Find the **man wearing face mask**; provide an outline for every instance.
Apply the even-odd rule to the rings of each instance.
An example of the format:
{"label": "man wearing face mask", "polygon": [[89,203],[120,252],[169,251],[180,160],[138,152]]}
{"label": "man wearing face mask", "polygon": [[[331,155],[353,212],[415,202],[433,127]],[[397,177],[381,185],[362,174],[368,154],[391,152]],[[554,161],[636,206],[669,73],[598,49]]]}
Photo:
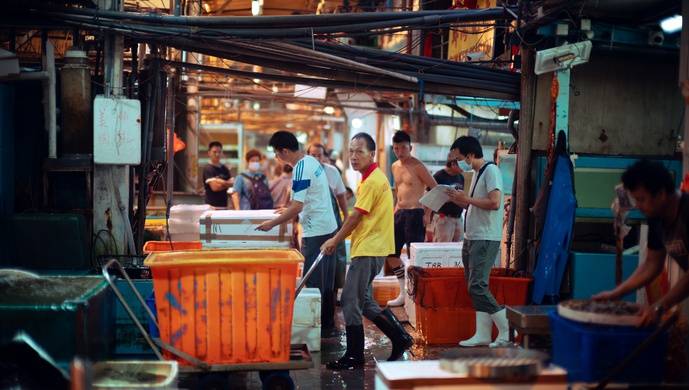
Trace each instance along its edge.
{"label": "man wearing face mask", "polygon": [[[474,172],[469,192],[457,190],[447,190],[451,201],[467,210],[465,218],[465,238],[462,251],[462,260],[465,270],[465,276],[473,306],[476,311],[476,331],[472,337],[459,343],[463,347],[483,346],[498,347],[509,345],[509,330],[505,308],[498,304],[489,289],[488,283],[491,270],[500,248],[502,237],[503,216],[502,181],[501,173],[495,164],[484,160],[481,145],[475,137],[464,136],[457,139],[451,147],[451,156],[456,158],[462,170],[473,170]],[[492,324],[495,323],[499,332],[497,339],[491,343]]]}
{"label": "man wearing face mask", "polygon": [[264,174],[261,169],[261,163],[262,153],[255,149],[251,149],[246,154],[246,159],[248,171],[242,173],[239,178],[235,181],[234,188],[235,203],[238,208],[242,210],[250,210],[273,209],[273,201],[267,177]]}

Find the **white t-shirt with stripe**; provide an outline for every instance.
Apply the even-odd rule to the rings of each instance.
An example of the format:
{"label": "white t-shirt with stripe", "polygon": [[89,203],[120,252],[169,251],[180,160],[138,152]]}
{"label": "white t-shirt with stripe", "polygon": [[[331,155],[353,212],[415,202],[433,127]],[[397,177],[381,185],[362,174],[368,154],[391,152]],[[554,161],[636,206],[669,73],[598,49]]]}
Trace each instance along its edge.
{"label": "white t-shirt with stripe", "polygon": [[300,215],[300,220],[303,230],[303,237],[312,237],[324,235],[332,233],[336,231],[337,227],[333,211],[329,185],[326,173],[324,167],[313,157],[306,155],[298,161],[294,168],[292,190],[293,195],[291,199],[303,203],[303,209]]}

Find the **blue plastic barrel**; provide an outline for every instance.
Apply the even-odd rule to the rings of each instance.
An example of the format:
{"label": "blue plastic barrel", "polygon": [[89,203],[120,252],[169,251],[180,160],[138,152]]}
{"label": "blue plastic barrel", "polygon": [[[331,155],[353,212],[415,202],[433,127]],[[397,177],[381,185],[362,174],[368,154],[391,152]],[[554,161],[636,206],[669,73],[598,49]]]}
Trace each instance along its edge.
{"label": "blue plastic barrel", "polygon": [[[604,378],[614,367],[628,356],[634,349],[651,335],[655,328],[651,327],[642,328],[623,326],[594,325],[568,320],[558,315],[556,311],[549,312],[552,335],[552,362],[567,370],[569,382],[595,382]],[[631,362],[623,372],[612,380],[627,383],[660,383],[663,378],[667,345],[667,333],[664,333],[651,345]]]}

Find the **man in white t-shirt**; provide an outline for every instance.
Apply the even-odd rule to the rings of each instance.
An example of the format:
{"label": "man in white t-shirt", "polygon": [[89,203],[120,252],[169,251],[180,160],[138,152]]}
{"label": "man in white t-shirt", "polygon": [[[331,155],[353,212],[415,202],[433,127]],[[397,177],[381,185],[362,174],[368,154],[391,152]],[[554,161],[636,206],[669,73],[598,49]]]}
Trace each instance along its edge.
{"label": "man in white t-shirt", "polygon": [[[333,236],[337,229],[337,224],[335,219],[329,186],[325,170],[319,161],[300,150],[297,139],[292,133],[285,131],[278,131],[272,135],[269,144],[274,150],[278,160],[293,167],[292,201],[288,207],[277,217],[260,225],[257,229],[267,231],[280,224],[291,221],[298,215],[303,230],[302,239],[302,253],[305,259],[304,269],[308,270],[318,256],[322,244]],[[306,286],[320,289],[322,297],[321,317],[323,334],[332,333],[334,325],[334,304],[335,300],[333,296],[335,271],[335,261],[332,254],[324,257],[315,271],[307,282]]]}
{"label": "man in white t-shirt", "polygon": [[[473,306],[476,311],[476,332],[471,338],[460,342],[460,346],[467,347],[483,346],[500,347],[509,345],[509,329],[505,308],[498,304],[489,289],[489,276],[502,241],[503,213],[502,177],[499,168],[492,162],[486,162],[483,157],[482,147],[476,137],[464,136],[457,139],[451,147],[451,155],[458,160],[459,167],[463,170],[474,170],[470,191],[450,190],[448,194],[453,202],[467,210],[465,220],[465,238],[462,251],[462,259],[465,269],[465,276]],[[495,322],[499,333],[495,341],[491,342],[492,326]]]}

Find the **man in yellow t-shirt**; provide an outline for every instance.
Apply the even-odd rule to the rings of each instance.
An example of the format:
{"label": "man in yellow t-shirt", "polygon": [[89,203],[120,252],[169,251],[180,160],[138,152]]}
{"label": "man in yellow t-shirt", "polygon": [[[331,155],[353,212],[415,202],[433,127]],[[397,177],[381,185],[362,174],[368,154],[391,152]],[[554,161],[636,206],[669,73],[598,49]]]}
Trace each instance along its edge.
{"label": "man in yellow t-shirt", "polygon": [[327,241],[321,246],[321,250],[328,255],[333,253],[339,243],[351,234],[351,253],[352,261],[347,274],[341,297],[341,303],[346,326],[347,349],[344,356],[338,360],[327,364],[328,369],[338,370],[360,368],[364,366],[364,331],[362,321],[362,315],[376,324],[392,342],[393,346],[389,361],[398,360],[413,343],[413,339],[405,330],[389,309],[382,310],[372,297],[372,281],[381,270],[387,256],[395,252],[393,208],[393,196],[387,178],[374,161],[375,153],[375,143],[371,136],[365,133],[358,133],[351,140],[349,149],[351,166],[362,174],[362,180],[357,191],[357,199],[353,210],[335,236]]}

